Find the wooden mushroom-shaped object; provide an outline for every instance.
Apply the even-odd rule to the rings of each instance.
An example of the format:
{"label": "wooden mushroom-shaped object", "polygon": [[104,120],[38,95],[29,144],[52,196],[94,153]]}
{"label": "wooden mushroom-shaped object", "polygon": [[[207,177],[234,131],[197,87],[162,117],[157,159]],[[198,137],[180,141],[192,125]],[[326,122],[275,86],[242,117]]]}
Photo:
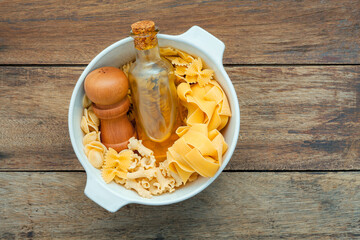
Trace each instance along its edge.
{"label": "wooden mushroom-shaped object", "polygon": [[128,141],[131,137],[137,135],[134,128],[128,119],[126,114],[129,108],[130,104],[129,98],[127,96],[129,85],[127,77],[120,69],[113,67],[103,67],[98,69],[97,69],[88,74],[85,80],[84,86],[86,94],[93,103],[93,108],[94,112],[101,122],[100,124],[101,138],[102,142],[106,147],[114,149],[119,152],[127,147]]}

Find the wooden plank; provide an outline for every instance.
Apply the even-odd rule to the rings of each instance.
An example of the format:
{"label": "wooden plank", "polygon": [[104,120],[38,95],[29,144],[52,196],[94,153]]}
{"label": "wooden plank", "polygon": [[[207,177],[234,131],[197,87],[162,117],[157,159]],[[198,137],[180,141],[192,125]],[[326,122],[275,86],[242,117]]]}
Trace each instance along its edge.
{"label": "wooden plank", "polygon": [[168,206],[155,206],[128,205],[113,214],[106,211],[87,198],[83,193],[86,178],[84,173],[31,173],[27,172],[8,173],[0,172],[1,195],[6,197],[0,198],[0,239],[23,239],[27,238],[42,239],[189,239],[209,238],[232,239],[239,238],[274,239],[287,238],[310,239],[356,238],[360,236],[360,172],[326,173],[224,173],[206,190],[189,200]]}
{"label": "wooden plank", "polygon": [[227,48],[223,61],[228,64],[266,64],[279,63],[283,64],[302,63],[360,63],[360,40],[359,36],[360,26],[360,2],[351,0],[337,1],[314,1],[310,0],[298,1],[273,0],[269,1],[250,0],[242,1],[204,1],[198,0],[184,3],[167,0],[155,1],[128,1],[116,2],[88,1],[76,1],[68,2],[40,0],[6,0],[0,2],[0,64],[86,64],[104,48],[120,39],[128,36],[131,23],[143,19],[154,19],[164,34],[178,34],[182,33],[194,25],[199,25],[225,42]]}
{"label": "wooden plank", "polygon": [[68,133],[68,124],[67,119],[68,111],[68,107],[73,89],[78,78],[82,72],[82,68],[62,68],[52,67],[48,68],[18,67],[0,67],[1,85],[0,99],[1,105],[0,112],[1,116],[0,121],[1,128],[0,129],[0,164],[2,169],[73,169],[82,169],[72,149]]}
{"label": "wooden plank", "polygon": [[229,169],[266,170],[309,170],[316,169],[321,170],[360,169],[360,67],[311,67],[263,67],[227,68],[236,88],[240,103],[241,115],[240,139],[234,157],[230,163]]}
{"label": "wooden plank", "polygon": [[[296,67],[289,67],[231,67],[227,69],[237,91],[241,110],[241,122],[240,139],[234,155],[227,168],[231,170],[325,170],[360,169],[360,66]],[[82,170],[81,166],[75,158],[68,135],[67,118],[68,105],[74,85],[82,71],[81,67],[0,67],[0,81],[1,85],[0,100],[1,104],[0,113],[0,169],[9,170]]]}

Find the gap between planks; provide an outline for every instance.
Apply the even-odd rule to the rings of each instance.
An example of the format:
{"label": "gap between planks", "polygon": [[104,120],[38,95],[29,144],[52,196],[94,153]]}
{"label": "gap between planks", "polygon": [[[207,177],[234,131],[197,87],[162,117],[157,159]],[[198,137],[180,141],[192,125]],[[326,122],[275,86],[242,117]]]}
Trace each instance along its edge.
{"label": "gap between planks", "polygon": [[[312,173],[317,174],[335,173],[352,172],[357,173],[355,172],[360,172],[360,170],[340,169],[342,170],[223,170],[223,172],[230,173]],[[7,172],[19,172],[40,173],[57,172],[61,173],[62,172],[80,172],[84,174],[85,170],[37,170],[26,170],[6,169],[0,169],[0,173]]]}
{"label": "gap between planks", "polygon": [[[317,67],[338,66],[360,66],[360,63],[339,63],[319,64],[279,64],[273,63],[275,64],[268,64],[260,63],[258,64],[223,64],[224,67],[302,67],[313,66]],[[89,64],[0,64],[0,67],[85,67]]]}

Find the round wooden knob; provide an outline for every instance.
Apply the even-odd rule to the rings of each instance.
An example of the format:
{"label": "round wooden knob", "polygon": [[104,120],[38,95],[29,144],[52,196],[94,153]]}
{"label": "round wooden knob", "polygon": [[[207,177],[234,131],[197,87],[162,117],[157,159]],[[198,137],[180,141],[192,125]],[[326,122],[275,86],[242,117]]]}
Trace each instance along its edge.
{"label": "round wooden knob", "polygon": [[127,77],[120,69],[113,67],[103,67],[93,71],[86,77],[84,85],[85,91],[88,97],[93,103],[93,108],[94,112],[100,120],[101,141],[106,147],[114,149],[119,152],[127,147],[128,141],[131,137],[136,136],[135,130],[126,115],[130,105],[129,99],[127,96],[129,86]]}
{"label": "round wooden knob", "polygon": [[127,94],[129,86],[127,77],[120,69],[113,67],[103,67],[93,71],[86,77],[84,85],[85,91],[89,99],[93,102],[98,105],[111,105],[117,103],[123,99]]}

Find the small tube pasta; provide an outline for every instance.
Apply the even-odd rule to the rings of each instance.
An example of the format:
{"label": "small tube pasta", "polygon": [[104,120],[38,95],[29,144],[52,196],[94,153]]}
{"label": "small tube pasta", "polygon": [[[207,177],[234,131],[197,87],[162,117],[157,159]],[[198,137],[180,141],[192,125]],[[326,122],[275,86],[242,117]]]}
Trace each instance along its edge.
{"label": "small tube pasta", "polygon": [[127,173],[127,178],[130,179],[146,178],[150,180],[155,176],[155,171],[156,168],[145,170],[142,166],[138,171],[130,173]]}
{"label": "small tube pasta", "polygon": [[142,187],[142,185],[134,180],[129,179],[129,180],[126,181],[125,186],[128,189],[133,189],[138,192],[138,194],[142,197],[147,198],[151,198],[151,193],[149,191]]}
{"label": "small tube pasta", "polygon": [[[222,158],[227,149],[227,145],[223,136],[220,132],[227,124],[231,116],[231,112],[228,100],[223,90],[214,78],[214,70],[206,69],[201,58],[196,57],[177,49],[169,47],[160,49],[160,54],[173,64],[177,88],[177,95],[181,104],[179,105],[180,117],[186,124],[177,128],[176,133],[179,137],[167,151],[167,159],[162,162],[157,162],[153,151],[143,145],[141,140],[132,137],[129,141],[128,148],[118,153],[113,149],[108,149],[101,143],[99,127],[100,121],[94,112],[91,101],[84,95],[82,102],[84,108],[80,126],[84,134],[83,141],[84,151],[90,163],[95,167],[101,170],[103,179],[107,183],[114,182],[137,192],[141,197],[150,198],[154,195],[173,192],[179,187],[195,180],[200,176],[211,177],[215,175],[222,163]],[[132,61],[121,67],[127,77]],[[155,87],[154,83],[145,81],[144,86],[150,89]],[[128,116],[133,117],[131,106]],[[131,101],[131,92],[127,93]]]}
{"label": "small tube pasta", "polygon": [[142,187],[146,189],[149,189],[150,188],[150,184],[148,180],[142,179],[140,182]]}
{"label": "small tube pasta", "polygon": [[129,142],[128,147],[130,150],[137,151],[144,157],[151,157],[149,156],[153,155],[153,151],[147,148],[143,145],[141,140],[138,140],[134,137],[133,137],[129,139]]}

